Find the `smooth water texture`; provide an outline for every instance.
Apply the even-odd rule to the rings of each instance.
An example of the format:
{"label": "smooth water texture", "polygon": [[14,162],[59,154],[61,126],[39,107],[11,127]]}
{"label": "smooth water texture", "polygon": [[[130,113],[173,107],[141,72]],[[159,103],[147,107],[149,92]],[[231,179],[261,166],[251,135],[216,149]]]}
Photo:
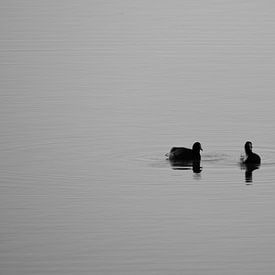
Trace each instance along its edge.
{"label": "smooth water texture", "polygon": [[[270,1],[130,1],[72,1],[9,1],[0,3],[0,77],[1,81],[0,122],[0,221],[0,273],[5,275],[88,274],[275,274],[275,144],[274,110],[275,66],[275,4]],[[203,148],[200,173],[194,173],[191,168],[173,169],[165,156],[172,146],[191,147],[194,141],[200,141]],[[252,140],[255,152],[262,156],[262,166],[248,175],[238,164],[246,140]]]}

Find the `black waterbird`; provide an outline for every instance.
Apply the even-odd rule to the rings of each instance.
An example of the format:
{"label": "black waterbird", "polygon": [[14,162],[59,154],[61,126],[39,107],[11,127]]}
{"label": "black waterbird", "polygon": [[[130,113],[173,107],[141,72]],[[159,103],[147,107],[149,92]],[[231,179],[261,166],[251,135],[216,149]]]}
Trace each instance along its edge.
{"label": "black waterbird", "polygon": [[248,141],[245,144],[244,148],[245,148],[246,159],[243,160],[243,163],[246,164],[251,164],[260,165],[261,161],[261,159],[259,155],[253,152],[252,151],[252,142]]}
{"label": "black waterbird", "polygon": [[198,161],[198,163],[201,159],[200,151],[202,151],[201,145],[199,142],[195,142],[193,145],[192,149],[187,148],[183,147],[173,147],[168,155],[169,160],[175,162],[189,162]]}

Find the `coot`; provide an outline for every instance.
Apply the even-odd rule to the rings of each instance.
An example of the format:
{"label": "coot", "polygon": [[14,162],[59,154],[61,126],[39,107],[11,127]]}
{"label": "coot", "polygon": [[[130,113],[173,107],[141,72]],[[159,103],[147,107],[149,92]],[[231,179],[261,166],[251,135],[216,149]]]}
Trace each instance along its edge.
{"label": "coot", "polygon": [[261,159],[260,156],[255,153],[252,152],[252,142],[248,141],[245,144],[244,149],[245,147],[246,159],[242,162],[245,164],[254,164],[259,165],[261,163]]}
{"label": "coot", "polygon": [[202,151],[201,145],[199,142],[195,142],[193,145],[192,149],[187,148],[183,147],[173,147],[168,155],[170,161],[176,162],[195,161],[200,161],[201,159],[200,151]]}

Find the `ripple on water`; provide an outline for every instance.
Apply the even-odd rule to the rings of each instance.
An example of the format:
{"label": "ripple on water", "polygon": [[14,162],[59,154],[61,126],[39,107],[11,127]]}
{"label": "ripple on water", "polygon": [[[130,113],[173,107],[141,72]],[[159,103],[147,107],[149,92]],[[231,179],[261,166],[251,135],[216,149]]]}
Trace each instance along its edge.
{"label": "ripple on water", "polygon": [[261,167],[268,168],[273,168],[275,165],[275,148],[269,147],[259,147],[256,152],[256,149],[255,152],[259,154],[261,158],[262,162]]}
{"label": "ripple on water", "polygon": [[[245,153],[238,148],[232,148],[226,149],[222,148],[217,148],[207,152],[202,152],[201,167],[209,169],[230,169],[234,167],[239,166],[240,162],[240,156]],[[168,152],[163,151],[163,148],[156,148],[143,150],[140,148],[141,153],[137,153],[134,158],[129,158],[128,161],[132,161],[136,164],[148,166],[156,168],[165,168],[170,167],[170,163],[167,159],[166,153]],[[258,147],[256,151],[261,157],[262,161],[261,168],[267,169],[275,167],[275,148],[265,147]]]}

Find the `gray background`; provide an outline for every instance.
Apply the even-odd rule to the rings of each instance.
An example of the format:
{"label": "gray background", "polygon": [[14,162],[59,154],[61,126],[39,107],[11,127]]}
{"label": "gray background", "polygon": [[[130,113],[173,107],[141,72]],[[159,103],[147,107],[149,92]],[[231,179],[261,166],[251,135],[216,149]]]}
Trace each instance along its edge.
{"label": "gray background", "polygon": [[[275,233],[275,187],[274,75],[275,67],[275,2],[266,0],[256,1],[175,1],[122,1],[73,1],[10,1],[2,0],[0,6],[0,155],[0,273],[5,275],[28,274],[274,274]],[[197,140],[201,142],[204,149],[202,156],[203,172],[194,175],[192,170],[172,170],[164,155],[173,146],[190,146]],[[263,162],[261,168],[253,172],[253,182],[248,184],[238,162],[245,140],[251,140],[257,153],[261,155]]]}

